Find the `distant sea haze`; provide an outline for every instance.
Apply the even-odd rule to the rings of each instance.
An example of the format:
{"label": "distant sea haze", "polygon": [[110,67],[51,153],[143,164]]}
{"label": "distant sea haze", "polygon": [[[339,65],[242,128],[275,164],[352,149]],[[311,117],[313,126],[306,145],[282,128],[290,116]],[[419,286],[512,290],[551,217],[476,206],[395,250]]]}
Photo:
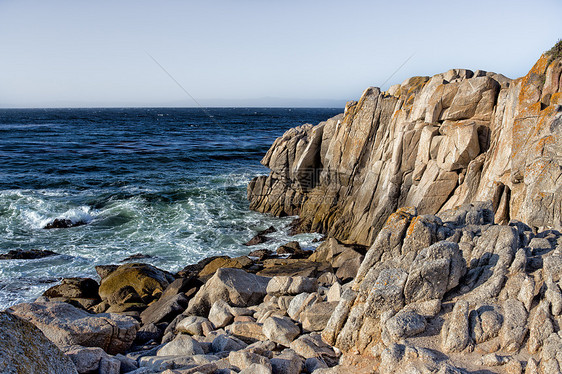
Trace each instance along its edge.
{"label": "distant sea haze", "polygon": [[[275,240],[260,247],[273,248],[289,240],[285,229],[292,218],[278,218],[249,211],[246,199],[246,185],[253,176],[268,172],[259,162],[275,139],[291,127],[306,123],[317,123],[339,113],[342,109],[266,108],[209,108],[204,111],[197,108],[141,108],[133,109],[0,109],[0,254],[16,249],[51,250],[61,255],[33,260],[0,260],[0,309],[39,296],[42,291],[63,277],[87,276],[96,278],[94,265],[116,263],[133,254],[140,253],[151,257],[142,260],[167,270],[176,271],[207,256],[248,254],[249,248],[242,245],[258,231],[272,225],[281,230],[274,234]],[[87,224],[77,227],[45,230],[44,226],[57,218]],[[297,237],[305,247],[311,246],[316,234],[304,234]]]}

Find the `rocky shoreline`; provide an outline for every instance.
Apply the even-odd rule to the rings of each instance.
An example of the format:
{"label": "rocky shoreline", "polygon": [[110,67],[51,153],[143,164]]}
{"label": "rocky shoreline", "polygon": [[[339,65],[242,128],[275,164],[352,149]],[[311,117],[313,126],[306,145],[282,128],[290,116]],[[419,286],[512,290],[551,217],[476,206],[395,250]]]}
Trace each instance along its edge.
{"label": "rocky shoreline", "polygon": [[370,248],[345,245],[330,237],[313,252],[301,250],[295,242],[280,247],[277,254],[255,249],[250,256],[208,258],[173,275],[147,264],[133,263],[97,267],[101,282],[85,278],[67,278],[32,303],[18,304],[0,313],[0,353],[5,373],[296,373],[494,373],[556,373],[562,365],[556,352],[562,349],[562,334],[558,333],[562,315],[562,235],[554,230],[539,232],[516,220],[507,225],[494,224],[492,206],[491,202],[470,204],[434,215],[418,215],[415,208],[401,209],[391,215]]}
{"label": "rocky shoreline", "polygon": [[[344,114],[319,125],[294,128],[276,141],[262,162],[273,170],[269,176],[254,179],[247,188],[252,209],[279,215],[300,215],[294,231],[319,231],[327,236],[314,252],[301,249],[298,242],[285,243],[274,252],[259,248],[272,229],[259,233],[246,244],[256,249],[244,257],[210,257],[173,274],[141,262],[95,267],[100,279],[66,278],[34,302],[15,305],[0,313],[0,373],[170,373],[271,373],[276,374],[383,373],[481,373],[546,374],[562,372],[562,240],[560,215],[562,160],[562,57],[544,54],[527,76],[514,81],[493,73],[454,70],[432,77],[414,77],[384,93],[371,87],[358,103],[349,103]],[[32,258],[50,253],[11,254],[12,258]],[[131,260],[142,260],[142,255],[134,255]]]}

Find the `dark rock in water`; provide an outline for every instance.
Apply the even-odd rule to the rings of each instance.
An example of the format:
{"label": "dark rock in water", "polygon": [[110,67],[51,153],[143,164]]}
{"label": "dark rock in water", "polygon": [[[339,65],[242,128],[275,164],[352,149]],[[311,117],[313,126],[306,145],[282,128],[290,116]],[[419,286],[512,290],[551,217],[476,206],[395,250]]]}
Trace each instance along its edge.
{"label": "dark rock in water", "polygon": [[314,238],[312,241],[312,243],[316,243],[324,241],[326,238],[327,237],[323,236],[320,238]]}
{"label": "dark rock in water", "polygon": [[154,257],[150,255],[146,255],[141,253],[136,253],[138,254],[134,254],[120,261],[120,262],[124,262],[136,260],[145,259],[149,259],[154,258]]}
{"label": "dark rock in water", "polygon": [[251,239],[247,242],[243,244],[246,246],[251,246],[255,245],[262,244],[270,240],[269,238],[263,235],[257,234]]}
{"label": "dark rock in water", "polygon": [[267,229],[259,232],[251,239],[243,245],[250,246],[251,246],[264,243],[270,240],[266,235],[277,231],[273,226],[271,226]]}
{"label": "dark rock in water", "polygon": [[116,270],[120,266],[116,265],[97,265],[99,266],[95,266],[95,270],[102,280],[108,276]]}
{"label": "dark rock in water", "polygon": [[36,250],[11,250],[5,254],[0,254],[0,260],[21,259],[35,259],[47,257],[51,256],[60,255],[56,253],[49,250]]}
{"label": "dark rock in water", "polygon": [[258,231],[258,235],[265,235],[276,232],[278,231],[272,226],[270,226],[270,227],[266,229],[259,232]]}
{"label": "dark rock in water", "polygon": [[98,283],[94,280],[89,278],[66,278],[62,280],[61,284],[54,286],[45,291],[42,295],[51,298],[63,297],[66,298],[84,298],[99,299],[98,291],[99,287]]}
{"label": "dark rock in water", "polygon": [[306,251],[302,250],[298,241],[292,241],[288,243],[279,247],[275,252],[279,255],[289,255],[289,258],[296,259],[300,259],[307,258],[311,253],[310,251]]}
{"label": "dark rock in water", "polygon": [[292,241],[290,242],[285,244],[281,246],[276,250],[277,254],[292,254],[296,252],[302,250],[298,241]]}
{"label": "dark rock in water", "polygon": [[87,224],[87,222],[83,221],[72,222],[74,221],[67,219],[61,219],[57,218],[43,227],[45,229],[66,228],[81,226]]}
{"label": "dark rock in water", "polygon": [[274,253],[270,250],[266,249],[258,249],[260,250],[255,250],[249,253],[248,256],[251,257],[255,257],[259,260],[257,261],[261,261],[267,258],[271,257],[272,253]]}

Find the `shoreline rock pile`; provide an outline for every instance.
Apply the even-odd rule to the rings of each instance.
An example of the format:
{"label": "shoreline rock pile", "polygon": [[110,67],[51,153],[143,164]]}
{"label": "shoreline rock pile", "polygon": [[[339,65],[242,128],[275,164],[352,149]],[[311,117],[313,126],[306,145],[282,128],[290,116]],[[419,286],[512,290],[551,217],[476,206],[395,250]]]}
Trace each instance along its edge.
{"label": "shoreline rock pile", "polygon": [[[293,258],[271,254],[266,259],[216,257],[204,260],[173,275],[149,265],[136,263],[98,267],[101,283],[88,279],[70,278],[48,290],[35,302],[15,305],[0,315],[22,325],[29,322],[35,326],[35,332],[27,337],[21,334],[20,353],[28,359],[33,351],[22,350],[28,340],[55,343],[51,348],[61,360],[50,364],[65,365],[67,357],[73,362],[78,373],[316,373],[461,373],[482,372],[543,374],[559,372],[562,365],[556,352],[562,348],[562,334],[559,327],[562,321],[562,234],[554,230],[539,232],[516,220],[504,225],[495,225],[491,201],[466,205],[434,215],[418,215],[415,208],[401,208],[390,216],[371,247],[364,253],[361,247],[344,245],[329,237],[314,251]],[[0,342],[0,355],[7,358],[13,350]],[[7,327],[0,323],[0,334],[10,334]],[[12,358],[7,365],[22,365]]]}

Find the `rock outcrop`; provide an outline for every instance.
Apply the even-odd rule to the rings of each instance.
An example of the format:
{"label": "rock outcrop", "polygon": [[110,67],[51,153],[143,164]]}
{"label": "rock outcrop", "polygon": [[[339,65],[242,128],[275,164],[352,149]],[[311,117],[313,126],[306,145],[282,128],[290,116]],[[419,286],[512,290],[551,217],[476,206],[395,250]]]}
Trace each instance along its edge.
{"label": "rock outcrop", "polygon": [[508,225],[493,224],[492,203],[469,204],[434,215],[417,215],[415,209],[401,209],[391,215],[368,251],[355,279],[344,292],[321,334],[324,341],[348,354],[374,358],[381,364],[381,373],[408,372],[413,366],[422,372],[442,372],[443,368],[461,368],[471,371],[502,365],[500,372],[507,372],[507,366],[529,366],[529,356],[538,363],[538,373],[560,372],[560,363],[552,352],[562,346],[559,328],[561,310],[559,306],[562,242],[562,234],[554,229],[535,234],[530,227],[515,220]]}
{"label": "rock outcrop", "polygon": [[34,325],[6,312],[0,312],[0,372],[8,374],[49,374],[53,373],[64,374],[76,374],[77,370],[71,360],[66,356]]}
{"label": "rock outcrop", "polygon": [[373,87],[367,89],[358,102],[348,102],[344,113],[315,126],[304,125],[289,130],[273,144],[261,163],[271,169],[269,176],[256,177],[247,187],[251,209],[281,215],[299,215],[297,230],[321,232],[347,243],[371,245],[389,216],[400,207],[415,206],[420,214],[433,214],[471,202],[492,200],[496,223],[506,223],[515,218],[534,228],[562,228],[562,136],[562,57],[545,53],[526,76],[513,80],[496,73],[456,69],[430,77],[413,77],[385,92]]}
{"label": "rock outcrop", "polygon": [[88,347],[99,347],[111,354],[122,352],[129,348],[134,339],[139,328],[138,322],[131,317],[115,314],[106,313],[94,315],[64,302],[37,302],[18,304],[6,310],[8,312],[32,323],[40,329],[49,339],[60,347],[75,345],[80,345]]}

